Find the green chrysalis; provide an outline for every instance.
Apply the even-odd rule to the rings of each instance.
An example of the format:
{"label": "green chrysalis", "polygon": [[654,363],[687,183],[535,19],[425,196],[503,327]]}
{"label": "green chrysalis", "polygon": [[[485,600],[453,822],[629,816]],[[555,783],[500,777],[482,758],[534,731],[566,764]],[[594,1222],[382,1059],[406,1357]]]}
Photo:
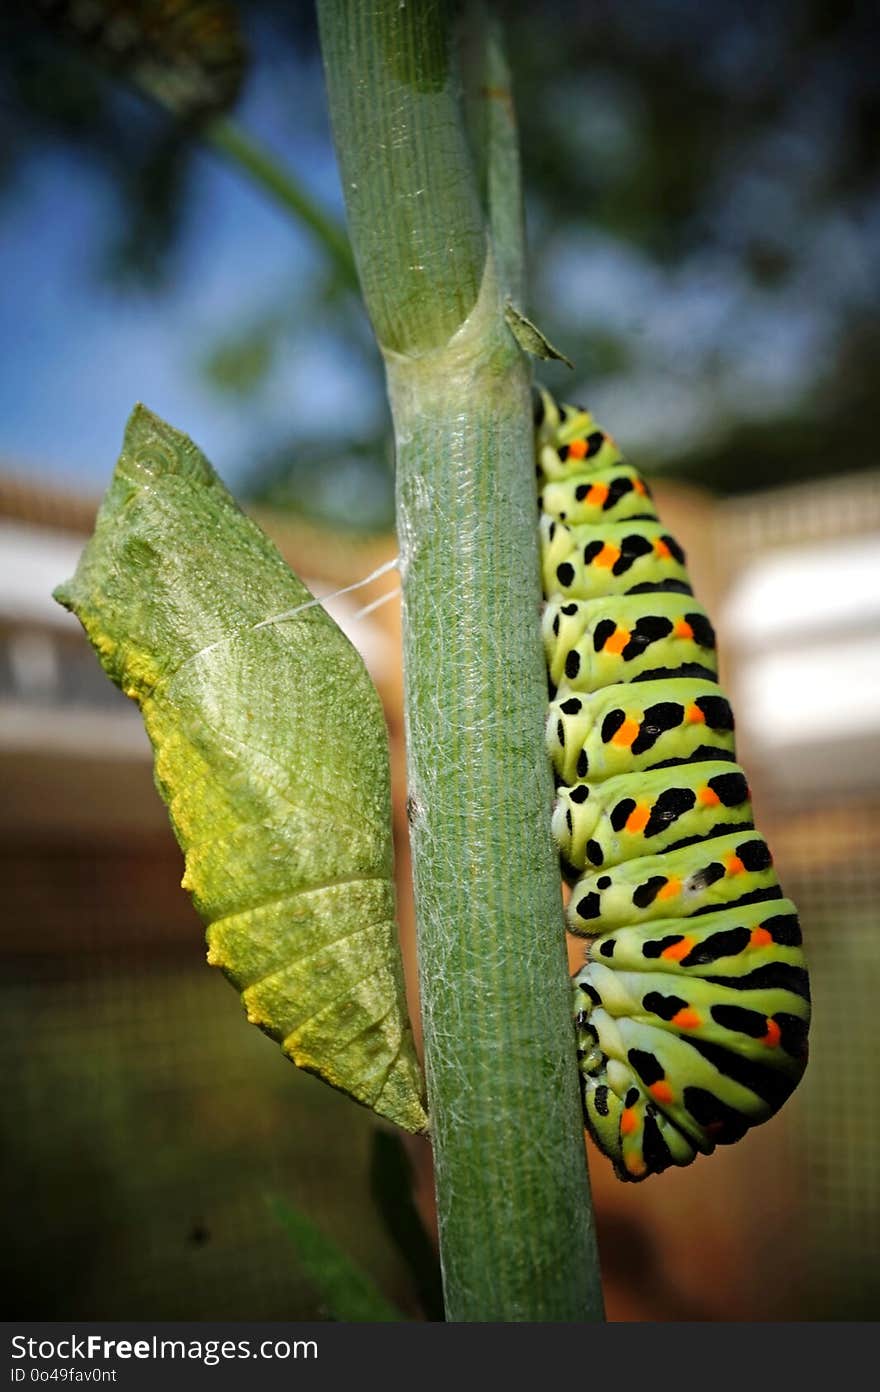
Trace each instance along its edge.
{"label": "green chrysalis", "polygon": [[139,705],[155,754],[155,778],[186,860],[184,883],[207,926],[208,957],[240,989],[249,1019],[277,1040],[291,1060],[411,1132],[426,1129],[421,1077],[406,1007],[395,921],[387,735],[381,703],[358,654],[257,525],[243,514],[195,444],[139,405],[129,419],[119,463],[74,577],[54,595],[79,618],[108,676]]}

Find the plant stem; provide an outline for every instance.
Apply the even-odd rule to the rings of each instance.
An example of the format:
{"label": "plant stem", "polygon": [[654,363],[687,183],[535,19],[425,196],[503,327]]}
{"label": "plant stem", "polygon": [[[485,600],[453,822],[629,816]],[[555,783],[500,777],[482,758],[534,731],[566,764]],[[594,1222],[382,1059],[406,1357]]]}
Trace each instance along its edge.
{"label": "plant stem", "polygon": [[478,163],[482,196],[500,277],[506,291],[521,310],[525,310],[526,282],[525,236],[518,135],[511,79],[504,46],[502,29],[497,16],[489,11],[483,0],[474,0],[469,7],[462,51],[465,81],[465,109]]}
{"label": "plant stem", "polygon": [[549,828],[553,781],[542,741],[547,689],[538,625],[540,603],[529,368],[503,319],[504,295],[487,235],[461,107],[459,77],[453,59],[452,4],[379,0],[318,0],[322,45],[352,238],[368,308],[385,357],[398,451],[398,522],[403,588],[407,739],[422,1003],[447,1317],[452,1320],[577,1320],[601,1318],[602,1304],[583,1144],[557,861]]}
{"label": "plant stem", "polygon": [[381,0],[366,4],[350,0],[319,0],[318,9],[333,125],[355,255],[363,291],[379,344],[385,353],[417,354],[446,344],[476,303],[486,258],[487,237],[456,88],[449,36],[448,2]]}
{"label": "plant stem", "polygon": [[200,130],[200,139],[244,173],[253,182],[310,229],[328,252],[346,284],[354,289],[358,281],[353,255],[344,228],[322,209],[302,187],[291,172],[233,121],[226,118],[217,118]]}

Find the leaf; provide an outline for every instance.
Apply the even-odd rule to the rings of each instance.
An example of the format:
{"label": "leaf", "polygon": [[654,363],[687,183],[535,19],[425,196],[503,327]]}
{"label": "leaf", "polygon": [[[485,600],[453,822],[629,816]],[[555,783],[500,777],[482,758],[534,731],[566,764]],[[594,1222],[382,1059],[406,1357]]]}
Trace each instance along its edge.
{"label": "leaf", "polygon": [[428,1321],[443,1321],[445,1317],[441,1275],[438,1256],[433,1243],[423,1223],[413,1198],[413,1169],[405,1147],[400,1136],[383,1128],[374,1130],[370,1169],[370,1182],[372,1194],[391,1238],[409,1268],[422,1311]]}
{"label": "leaf", "polygon": [[301,1266],[310,1279],[333,1318],[340,1322],[402,1322],[407,1317],[386,1299],[370,1278],[349,1256],[297,1209],[280,1199],[272,1196],[269,1200],[270,1209],[289,1234]]}
{"label": "leaf", "polygon": [[204,456],[190,440],[139,405],[129,420],[120,461],[74,578],[54,595],[79,617],[110,679],[139,704],[155,753],[155,779],[187,861],[183,883],[208,926],[209,958],[241,989],[248,1018],[277,1040],[293,1061],[409,1131],[425,1129],[421,1078],[406,1007],[395,919],[387,733],[380,700],[356,651],[254,522],[243,515]]}
{"label": "leaf", "polygon": [[226,0],[137,0],[92,0],[86,5],[64,0],[37,0],[47,22],[71,40],[81,43],[110,71],[124,77],[182,117],[200,117],[228,109],[237,99],[245,73],[247,54],[236,8]]}
{"label": "leaf", "polygon": [[509,299],[505,304],[505,319],[523,351],[543,360],[558,360],[573,369],[574,365],[567,357],[553,346],[542,332]]}

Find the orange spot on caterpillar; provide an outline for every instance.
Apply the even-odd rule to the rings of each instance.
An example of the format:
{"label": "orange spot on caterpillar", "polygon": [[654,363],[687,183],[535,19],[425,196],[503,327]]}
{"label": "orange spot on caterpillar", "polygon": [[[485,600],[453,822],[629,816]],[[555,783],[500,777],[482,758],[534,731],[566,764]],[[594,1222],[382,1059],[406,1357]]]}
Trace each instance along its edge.
{"label": "orange spot on caterpillar", "polygon": [[660,1102],[669,1103],[673,1101],[673,1091],[667,1080],[663,1079],[654,1083],[649,1086],[648,1090],[655,1099]]}
{"label": "orange spot on caterpillar", "polygon": [[671,557],[671,552],[666,542],[661,538],[657,538],[654,543],[654,549],[657,556],[662,559],[667,559]]}
{"label": "orange spot on caterpillar", "polygon": [[685,724],[696,724],[705,723],[705,715],[698,705],[693,704],[686,708],[685,715]]}
{"label": "orange spot on caterpillar", "polygon": [[609,543],[605,543],[601,551],[597,554],[592,563],[598,567],[611,569],[620,557],[620,550]]}
{"label": "orange spot on caterpillar", "polygon": [[641,478],[637,477],[632,480],[633,491],[640,496],[645,496],[647,493],[647,488],[644,482]]}
{"label": "orange spot on caterpillar", "polygon": [[609,490],[607,484],[598,483],[591,486],[585,500],[587,504],[595,506],[602,506],[605,502],[608,496]]}
{"label": "orange spot on caterpillar", "polygon": [[616,654],[620,654],[626,646],[630,639],[630,632],[622,628],[617,628],[613,634],[607,639],[604,645],[604,651]]}
{"label": "orange spot on caterpillar", "polygon": [[588,449],[587,444],[585,439],[576,439],[569,444],[568,451],[568,457],[579,460],[586,457]]}
{"label": "orange spot on caterpillar", "polygon": [[680,639],[692,640],[694,636],[694,632],[692,627],[685,619],[679,619],[676,623],[673,630],[674,636]]}
{"label": "orange spot on caterpillar", "polygon": [[760,1042],[770,1048],[774,1048],[779,1045],[781,1037],[781,1029],[774,1019],[767,1018],[767,1032]]}
{"label": "orange spot on caterpillar", "polygon": [[649,806],[643,804],[637,806],[629,816],[625,824],[626,831],[634,835],[641,832],[648,823],[650,816],[650,810]]}
{"label": "orange spot on caterpillar", "polygon": [[699,790],[698,797],[700,804],[706,807],[718,806],[721,798],[709,787],[707,786]]}
{"label": "orange spot on caterpillar", "polygon": [[764,947],[770,945],[773,941],[772,936],[769,931],[762,926],[760,924],[752,930],[750,937],[750,946],[757,948]]}
{"label": "orange spot on caterpillar", "polygon": [[734,854],[726,858],[725,863],[727,874],[733,876],[744,873],[746,868],[741,859]]}
{"label": "orange spot on caterpillar", "polygon": [[627,717],[612,738],[611,743],[616,746],[624,748],[629,748],[637,737],[640,729],[639,723]]}
{"label": "orange spot on caterpillar", "polygon": [[648,1168],[646,1163],[641,1155],[637,1153],[631,1153],[624,1156],[624,1163],[625,1167],[629,1173],[637,1177],[644,1175]]}
{"label": "orange spot on caterpillar", "polygon": [[681,889],[681,879],[674,877],[670,877],[667,881],[665,885],[659,890],[656,897],[661,900],[672,898],[678,895]]}
{"label": "orange spot on caterpillar", "polygon": [[636,1131],[638,1124],[638,1118],[635,1108],[630,1107],[624,1110],[621,1117],[620,1124],[620,1132],[622,1136],[631,1134]]}
{"label": "orange spot on caterpillar", "polygon": [[685,1029],[696,1029],[701,1025],[702,1019],[698,1012],[690,1007],[684,1007],[672,1017],[671,1023],[680,1028]]}
{"label": "orange spot on caterpillar", "polygon": [[675,943],[662,950],[660,955],[663,959],[674,961],[680,961],[689,954],[695,944],[694,940],[688,937],[683,937],[680,942]]}

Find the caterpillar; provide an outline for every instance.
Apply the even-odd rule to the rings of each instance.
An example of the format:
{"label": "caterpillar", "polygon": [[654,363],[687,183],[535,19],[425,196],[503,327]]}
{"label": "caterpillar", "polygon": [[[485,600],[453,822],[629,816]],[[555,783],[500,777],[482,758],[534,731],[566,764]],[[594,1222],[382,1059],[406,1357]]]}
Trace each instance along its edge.
{"label": "caterpillar", "polygon": [[586,965],[573,977],[575,1027],[586,1128],[623,1180],[638,1181],[735,1141],[779,1110],[798,1082],[806,1066],[810,993],[797,912],[778,884],[769,848],[755,828],[746,777],[735,761],[733,713],[717,679],[716,638],[709,617],[693,595],[681,546],[662,526],[648,484],[586,410],[558,404],[542,390],[536,409],[544,641],[551,694],[546,740],[558,787],[551,826],[571,893],[566,910],[569,931],[587,937]]}
{"label": "caterpillar", "polygon": [[359,654],[257,525],[240,511],[202,452],[185,436],[139,405],[127,424],[120,460],[73,578],[56,589],[55,598],[79,618],[108,676],[139,705],[155,754],[155,781],[186,859],[183,882],[207,926],[208,957],[238,988],[249,1019],[277,1041],[293,1062],[413,1133],[426,1129],[422,1081],[406,1004],[395,914],[388,741],[382,705]]}

